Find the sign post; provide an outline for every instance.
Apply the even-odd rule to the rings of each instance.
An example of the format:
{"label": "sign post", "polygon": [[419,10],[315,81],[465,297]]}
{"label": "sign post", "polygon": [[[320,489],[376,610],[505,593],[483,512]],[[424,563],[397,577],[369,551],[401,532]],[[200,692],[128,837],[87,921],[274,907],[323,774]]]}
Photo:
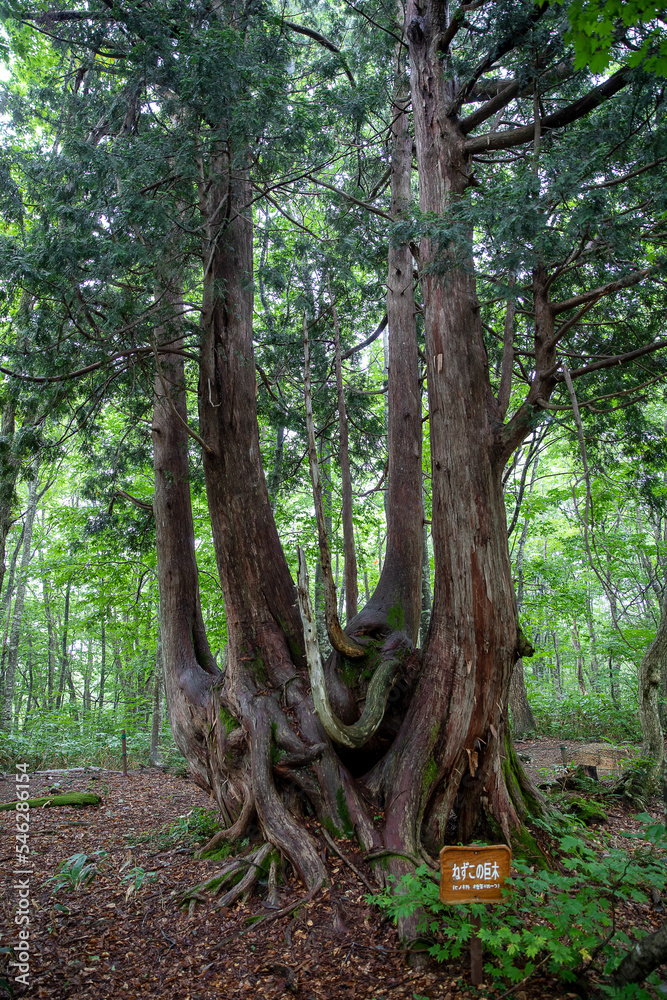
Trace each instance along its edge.
{"label": "sign post", "polygon": [[[505,879],[510,876],[511,862],[511,849],[505,845],[473,845],[465,847],[445,846],[440,853],[441,870],[440,901],[449,904],[466,904],[474,902],[492,903],[502,901],[502,889]],[[479,917],[472,919],[474,929],[470,944],[471,964],[471,983],[479,986],[483,980],[482,943],[476,932],[480,925]]]}

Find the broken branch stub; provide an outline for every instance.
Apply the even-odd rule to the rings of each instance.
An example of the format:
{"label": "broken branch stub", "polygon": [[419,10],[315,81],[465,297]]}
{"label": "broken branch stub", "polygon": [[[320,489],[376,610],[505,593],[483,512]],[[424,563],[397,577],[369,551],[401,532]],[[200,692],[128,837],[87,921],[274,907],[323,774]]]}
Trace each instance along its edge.
{"label": "broken branch stub", "polygon": [[368,742],[381,724],[390,691],[400,673],[402,660],[400,655],[386,660],[378,666],[369,684],[364,709],[359,720],[352,725],[344,725],[332,711],[327,691],[318,640],[314,614],[310,598],[307,566],[303,550],[299,547],[298,593],[299,605],[302,620],[307,661],[315,709],[325,730],[331,739],[340,744],[352,748],[359,748]]}

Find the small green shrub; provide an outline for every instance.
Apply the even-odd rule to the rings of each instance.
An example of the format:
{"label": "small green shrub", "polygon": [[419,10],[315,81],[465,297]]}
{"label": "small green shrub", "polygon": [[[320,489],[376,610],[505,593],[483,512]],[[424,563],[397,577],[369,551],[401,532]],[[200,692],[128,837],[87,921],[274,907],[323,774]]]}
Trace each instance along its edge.
{"label": "small green shrub", "polygon": [[144,882],[149,883],[154,882],[157,877],[156,872],[148,872],[142,867],[138,866],[134,866],[122,877],[122,881],[128,884],[125,898],[129,899],[130,895],[141,888]]}
{"label": "small green shrub", "polygon": [[[220,828],[220,817],[217,810],[209,810],[198,807],[178,817],[174,823],[164,824],[159,830],[148,833],[135,838],[136,842],[148,841],[161,848],[167,848],[175,846],[194,847],[204,843],[211,839]],[[225,857],[229,852],[221,854],[216,852],[215,857]]]}
{"label": "small green shrub", "polygon": [[[517,860],[513,862],[517,875],[507,883],[504,901],[491,907],[480,904],[450,906],[440,902],[438,883],[426,867],[421,867],[381,895],[368,898],[396,917],[422,911],[427,914],[418,932],[432,941],[429,952],[438,962],[460,957],[473,932],[472,917],[480,921],[479,935],[488,958],[485,969],[489,978],[510,984],[519,982],[542,970],[570,984],[593,969],[607,977],[617,967],[623,952],[634,944],[616,925],[616,911],[621,901],[644,901],[651,888],[663,889],[667,876],[660,849],[636,856],[612,847],[599,855],[579,839],[570,835],[560,838],[562,872],[536,870]],[[651,1000],[645,989],[635,987],[624,995]],[[661,843],[658,830],[653,830],[654,843]]]}
{"label": "small green shrub", "polygon": [[52,895],[64,888],[77,891],[89,884],[98,875],[108,856],[106,851],[98,851],[89,856],[84,853],[76,853],[62,863],[57,873],[45,881],[53,884]]}

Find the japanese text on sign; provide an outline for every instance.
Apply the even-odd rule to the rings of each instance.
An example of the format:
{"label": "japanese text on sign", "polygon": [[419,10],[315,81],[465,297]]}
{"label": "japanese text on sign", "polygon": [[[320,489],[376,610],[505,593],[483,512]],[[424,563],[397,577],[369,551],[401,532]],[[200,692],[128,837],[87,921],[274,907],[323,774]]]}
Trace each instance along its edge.
{"label": "japanese text on sign", "polygon": [[475,845],[468,847],[445,847],[441,853],[441,876],[440,899],[444,902],[464,903],[481,901],[492,902],[501,900],[504,880],[510,875],[511,853],[508,847],[501,845],[485,847]]}

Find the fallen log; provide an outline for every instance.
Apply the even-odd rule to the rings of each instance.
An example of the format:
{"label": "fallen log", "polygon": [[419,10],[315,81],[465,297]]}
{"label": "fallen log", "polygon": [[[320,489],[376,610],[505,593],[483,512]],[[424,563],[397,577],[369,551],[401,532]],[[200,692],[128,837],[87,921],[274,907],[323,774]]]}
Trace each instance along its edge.
{"label": "fallen log", "polygon": [[100,804],[102,800],[97,794],[89,792],[70,792],[68,793],[45,796],[19,801],[13,801],[0,805],[0,811],[15,810],[19,804],[22,808],[25,804],[30,808],[44,808],[66,806],[73,806],[80,807]]}

